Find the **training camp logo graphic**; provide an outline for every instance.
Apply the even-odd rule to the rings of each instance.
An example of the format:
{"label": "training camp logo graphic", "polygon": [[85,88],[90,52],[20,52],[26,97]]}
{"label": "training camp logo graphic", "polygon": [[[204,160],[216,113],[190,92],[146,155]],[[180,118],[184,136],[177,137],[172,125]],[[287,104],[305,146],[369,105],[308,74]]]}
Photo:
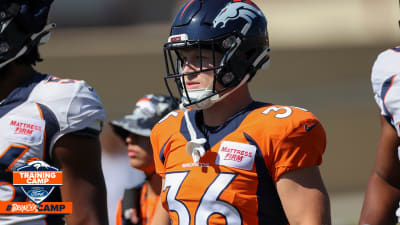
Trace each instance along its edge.
{"label": "training camp logo graphic", "polygon": [[223,8],[214,20],[213,23],[213,27],[216,28],[221,22],[222,24],[223,25],[219,28],[224,28],[229,21],[234,20],[241,18],[245,19],[249,24],[252,24],[253,19],[257,16],[258,9],[251,5],[247,3],[239,2],[232,2],[234,3],[230,3]]}
{"label": "training camp logo graphic", "polygon": [[62,175],[62,171],[55,167],[51,166],[45,162],[39,160],[35,160],[29,162],[25,165],[16,169],[13,173],[13,185],[16,187],[20,187],[22,190],[30,200],[29,202],[0,202],[0,213],[3,214],[68,214],[72,213],[72,202],[44,202],[45,199],[48,198],[55,188],[62,185],[63,178]]}
{"label": "training camp logo graphic", "polygon": [[56,186],[62,186],[62,172],[55,168],[42,161],[32,161],[25,166],[18,168],[16,173],[14,173],[14,180],[13,182],[14,186],[19,185],[29,199],[38,204],[44,201],[50,194]]}

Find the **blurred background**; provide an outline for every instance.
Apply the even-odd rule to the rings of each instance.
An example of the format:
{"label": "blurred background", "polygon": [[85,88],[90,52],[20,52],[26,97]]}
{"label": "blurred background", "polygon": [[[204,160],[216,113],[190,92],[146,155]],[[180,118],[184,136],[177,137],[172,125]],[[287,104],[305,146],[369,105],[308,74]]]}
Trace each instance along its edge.
{"label": "blurred background", "polygon": [[[374,0],[285,0],[255,0],[268,19],[271,50],[271,64],[268,70],[259,72],[251,83],[252,93],[256,99],[279,104],[293,105],[309,109],[322,121],[327,133],[328,143],[321,170],[331,199],[333,225],[352,225],[357,223],[367,180],[373,166],[379,135],[378,109],[374,102],[370,81],[371,68],[378,53],[399,43],[400,37],[398,23],[400,17],[399,2],[395,0],[388,1]],[[165,70],[162,52],[162,45],[167,39],[173,16],[183,1],[175,0],[149,0],[143,1],[121,0],[70,0],[66,1],[55,1],[49,18],[59,26],[53,32],[51,41],[40,48],[45,61],[37,66],[40,71],[54,74],[58,76],[85,80],[94,87],[102,99],[107,115],[107,121],[118,118],[131,111],[137,99],[148,93],[167,94],[163,79]],[[107,154],[117,155],[122,159],[127,159],[121,143],[111,132],[107,125],[101,137],[104,150]],[[109,171],[116,169],[119,161],[108,164],[106,175],[113,176]],[[125,175],[120,175],[121,183],[125,182]],[[118,182],[109,181],[109,186]],[[132,178],[138,182],[143,178]]]}

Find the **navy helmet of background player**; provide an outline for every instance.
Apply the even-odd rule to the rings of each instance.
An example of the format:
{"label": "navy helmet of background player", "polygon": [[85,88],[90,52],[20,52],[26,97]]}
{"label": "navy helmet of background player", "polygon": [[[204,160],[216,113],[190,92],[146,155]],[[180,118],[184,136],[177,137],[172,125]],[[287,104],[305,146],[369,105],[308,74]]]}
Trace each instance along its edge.
{"label": "navy helmet of background player", "polygon": [[1,28],[0,33],[0,68],[19,57],[25,55],[36,48],[40,42],[47,42],[49,35],[49,30],[55,27],[55,24],[47,24],[47,19],[51,5],[54,0],[41,0],[23,1],[3,0],[0,5],[0,24]]}
{"label": "navy helmet of background player", "polygon": [[[33,67],[41,59],[38,50],[38,45],[47,41],[49,37],[49,31],[56,25],[46,24],[52,0],[1,0],[0,5],[0,144],[0,201],[21,202],[29,201],[21,187],[12,185],[12,172],[25,165],[32,160],[39,160],[63,170],[63,186],[52,191],[46,200],[52,202],[73,202],[73,214],[65,216],[66,221],[69,225],[86,224],[107,224],[106,193],[103,175],[101,170],[99,134],[101,130],[105,115],[101,101],[95,91],[83,81],[60,78],[35,71]],[[66,224],[62,215],[30,214],[32,215],[0,215],[0,224]]]}
{"label": "navy helmet of background player", "polygon": [[[247,3],[237,2],[226,5],[226,1],[207,1],[205,4],[200,1],[190,1],[177,15],[172,25],[170,35],[168,42],[164,46],[164,52],[167,69],[167,74],[165,77],[167,87],[171,95],[180,95],[183,106],[200,109],[209,107],[216,102],[221,100],[222,96],[221,93],[232,88],[231,92],[251,80],[257,71],[269,62],[269,43],[267,29],[267,22],[265,17],[258,7],[252,3]],[[205,69],[201,66],[199,71],[194,71],[187,73],[182,73],[181,69],[184,61],[177,50],[187,48],[197,48],[200,56],[205,49],[214,51],[213,62],[216,62],[215,52],[219,52],[223,54],[221,62],[214,67]],[[214,82],[208,87],[204,89],[188,90],[184,82],[182,82],[184,76],[188,76],[207,71],[213,71],[214,75]],[[170,79],[174,80],[178,90],[174,91],[171,86]],[[216,81],[224,87],[219,90],[216,89]],[[225,6],[225,10],[219,10]],[[202,64],[200,59],[198,65]],[[225,97],[230,93],[226,93]]]}

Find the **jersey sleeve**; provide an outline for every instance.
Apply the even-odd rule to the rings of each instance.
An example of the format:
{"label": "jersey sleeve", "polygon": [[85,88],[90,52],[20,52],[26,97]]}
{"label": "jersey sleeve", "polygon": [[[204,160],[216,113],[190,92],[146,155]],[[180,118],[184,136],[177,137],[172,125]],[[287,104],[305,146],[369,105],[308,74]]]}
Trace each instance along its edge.
{"label": "jersey sleeve", "polygon": [[397,46],[396,48],[389,49],[380,53],[376,59],[372,68],[371,75],[371,79],[372,87],[374,95],[374,98],[377,104],[381,111],[381,115],[387,116],[387,112],[384,110],[383,99],[384,98],[383,94],[385,90],[383,90],[385,81],[386,81],[391,77],[396,74],[400,73],[400,64],[398,63],[400,60],[400,50]]}
{"label": "jersey sleeve", "polygon": [[155,164],[155,169],[157,174],[164,178],[166,170],[164,162],[168,156],[168,150],[170,149],[173,142],[174,136],[180,133],[179,129],[180,125],[180,121],[183,116],[183,111],[179,110],[176,110],[171,112],[162,118],[153,128],[150,135],[150,138],[153,151],[153,155]]}
{"label": "jersey sleeve", "polygon": [[31,95],[34,95],[33,100],[41,103],[48,107],[55,116],[56,117],[59,128],[51,140],[50,150],[58,139],[69,133],[86,130],[87,134],[90,135],[98,136],[101,131],[103,122],[105,118],[105,114],[101,100],[95,91],[84,81],[62,79],[56,78],[45,82]]}
{"label": "jersey sleeve", "polygon": [[102,103],[99,97],[92,87],[88,86],[84,81],[77,89],[76,95],[74,95],[69,106],[67,110],[67,114],[65,124],[61,129],[62,133],[71,133],[71,132],[87,128],[89,128],[100,132],[102,127],[103,122],[105,117],[105,114]]}
{"label": "jersey sleeve", "polygon": [[162,148],[162,144],[160,143],[161,139],[161,127],[160,127],[156,125],[152,130],[151,133],[150,137],[153,151],[153,155],[155,164],[155,172],[164,178],[165,177],[165,173],[164,158],[164,152]]}
{"label": "jersey sleeve", "polygon": [[151,143],[153,151],[153,155],[155,166],[155,172],[164,178],[165,176],[165,170],[164,163],[161,161],[160,156],[161,152],[159,147],[158,147],[159,145],[156,132],[154,128],[151,133]]}
{"label": "jersey sleeve", "polygon": [[394,75],[386,80],[384,83],[382,90],[382,109],[383,113],[382,113],[389,121],[396,130],[399,137],[400,137],[400,127],[399,129],[400,123],[400,79],[399,75]]}
{"label": "jersey sleeve", "polygon": [[326,144],[326,134],[320,122],[309,112],[302,112],[300,117],[305,117],[303,118],[292,120],[284,129],[283,135],[277,140],[273,148],[273,154],[272,165],[270,165],[272,177],[275,182],[279,179],[282,174],[296,169],[318,165],[320,165],[322,161],[322,156],[325,150]]}

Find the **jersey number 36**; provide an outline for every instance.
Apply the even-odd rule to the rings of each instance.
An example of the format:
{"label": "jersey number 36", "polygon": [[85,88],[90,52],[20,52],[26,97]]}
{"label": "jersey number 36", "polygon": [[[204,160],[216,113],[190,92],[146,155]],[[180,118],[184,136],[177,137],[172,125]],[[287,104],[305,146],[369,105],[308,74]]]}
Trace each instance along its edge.
{"label": "jersey number 36", "polygon": [[[199,202],[194,216],[195,224],[208,224],[208,219],[214,214],[218,214],[224,217],[227,224],[234,225],[238,225],[242,224],[242,219],[238,210],[230,204],[218,198],[225,189],[226,189],[236,176],[234,173],[219,173],[217,177],[213,180],[201,198]],[[181,186],[189,172],[188,170],[183,172],[179,172],[167,173],[165,177],[165,185],[164,191],[169,189],[167,193],[166,198],[168,204],[169,210],[177,213],[179,220],[179,225],[189,225],[191,218],[190,213],[187,207],[183,202],[176,198],[181,187]]]}

